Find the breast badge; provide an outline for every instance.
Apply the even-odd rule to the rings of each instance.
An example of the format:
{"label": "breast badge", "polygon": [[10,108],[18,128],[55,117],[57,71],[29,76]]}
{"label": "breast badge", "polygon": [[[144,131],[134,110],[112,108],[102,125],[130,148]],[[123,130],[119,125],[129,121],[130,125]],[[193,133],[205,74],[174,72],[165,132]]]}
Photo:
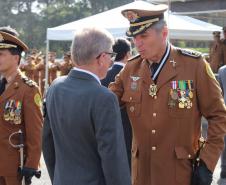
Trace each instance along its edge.
{"label": "breast badge", "polygon": [[138,80],[141,78],[137,76],[130,76],[131,80],[132,80],[130,85],[130,89],[133,91],[136,91],[138,88]]}

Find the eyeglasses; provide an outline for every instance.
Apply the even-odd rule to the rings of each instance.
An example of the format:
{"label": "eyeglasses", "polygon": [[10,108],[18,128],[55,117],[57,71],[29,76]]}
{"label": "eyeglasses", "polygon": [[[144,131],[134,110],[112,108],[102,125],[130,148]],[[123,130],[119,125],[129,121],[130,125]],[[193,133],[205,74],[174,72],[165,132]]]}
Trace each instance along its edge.
{"label": "eyeglasses", "polygon": [[96,58],[98,59],[101,55],[102,54],[104,53],[110,55],[112,61],[114,61],[117,54],[118,53],[112,52],[101,52]]}

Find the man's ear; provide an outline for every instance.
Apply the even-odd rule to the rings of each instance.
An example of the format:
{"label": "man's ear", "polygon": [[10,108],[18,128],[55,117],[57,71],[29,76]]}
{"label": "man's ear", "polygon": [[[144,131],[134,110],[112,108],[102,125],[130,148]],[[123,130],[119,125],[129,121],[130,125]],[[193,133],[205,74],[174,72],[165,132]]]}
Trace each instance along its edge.
{"label": "man's ear", "polygon": [[104,61],[105,53],[104,53],[100,54],[100,55],[97,59],[98,64],[101,66],[102,66]]}
{"label": "man's ear", "polygon": [[19,65],[20,61],[20,56],[18,55],[13,55],[13,58],[15,62]]}
{"label": "man's ear", "polygon": [[166,26],[165,25],[162,31],[162,35],[164,39],[165,40],[168,36],[168,30]]}

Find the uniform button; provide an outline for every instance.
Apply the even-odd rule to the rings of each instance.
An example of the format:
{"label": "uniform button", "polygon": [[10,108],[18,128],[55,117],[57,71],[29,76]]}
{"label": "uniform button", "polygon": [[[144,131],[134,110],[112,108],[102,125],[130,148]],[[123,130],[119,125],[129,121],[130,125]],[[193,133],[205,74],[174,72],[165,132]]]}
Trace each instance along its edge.
{"label": "uniform button", "polygon": [[152,130],[152,134],[155,134],[156,132],[156,130]]}
{"label": "uniform button", "polygon": [[154,96],[154,99],[157,99],[157,96]]}
{"label": "uniform button", "polygon": [[152,146],[152,150],[155,151],[156,149],[156,147],[154,146]]}
{"label": "uniform button", "polygon": [[191,157],[190,153],[188,156],[189,160]]}
{"label": "uniform button", "polygon": [[131,106],[130,108],[130,112],[134,112],[135,109],[134,106]]}
{"label": "uniform button", "polygon": [[131,97],[129,98],[130,102],[133,98]]}
{"label": "uniform button", "polygon": [[156,117],[157,114],[155,113],[153,113],[153,117]]}

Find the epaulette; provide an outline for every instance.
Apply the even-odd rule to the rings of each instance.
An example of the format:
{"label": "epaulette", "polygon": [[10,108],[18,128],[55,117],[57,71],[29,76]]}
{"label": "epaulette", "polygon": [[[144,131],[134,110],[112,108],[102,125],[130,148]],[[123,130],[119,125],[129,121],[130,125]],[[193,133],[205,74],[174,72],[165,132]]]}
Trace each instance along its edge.
{"label": "epaulette", "polygon": [[177,48],[176,48],[179,53],[183,55],[188,56],[195,58],[199,58],[203,55],[199,52],[187,49]]}
{"label": "epaulette", "polygon": [[128,58],[128,62],[135,60],[133,59],[138,59],[140,56],[140,54],[137,55],[129,59]]}
{"label": "epaulette", "polygon": [[25,76],[23,76],[21,77],[25,84],[26,84],[31,87],[37,86],[36,82],[35,82],[27,77]]}

